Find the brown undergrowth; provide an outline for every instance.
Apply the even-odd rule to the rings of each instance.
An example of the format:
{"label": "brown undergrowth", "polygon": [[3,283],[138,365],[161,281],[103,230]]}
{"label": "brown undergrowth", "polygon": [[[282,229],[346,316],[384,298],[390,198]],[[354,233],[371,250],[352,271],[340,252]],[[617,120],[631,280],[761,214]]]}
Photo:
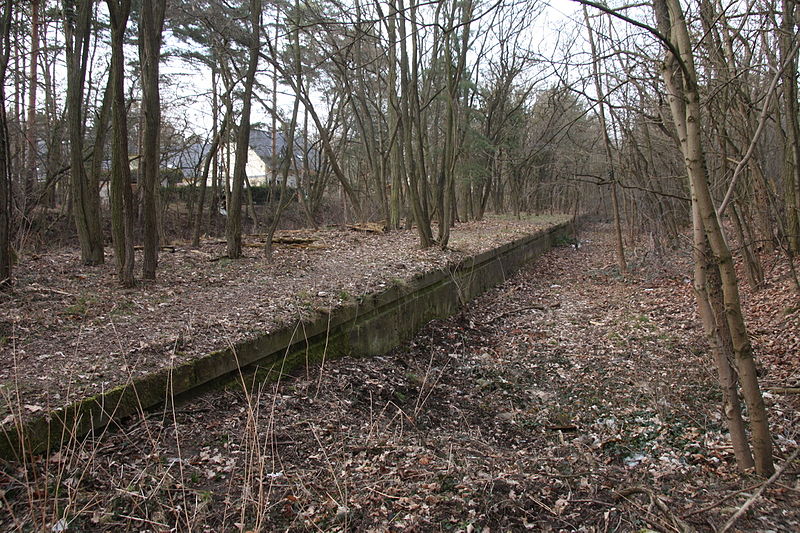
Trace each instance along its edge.
{"label": "brown undergrowth", "polygon": [[[197,249],[178,242],[161,252],[157,282],[140,282],[134,289],[121,288],[116,281],[113,256],[97,268],[82,266],[76,249],[58,249],[24,256],[16,268],[13,293],[0,293],[0,360],[0,395],[19,395],[24,414],[32,410],[51,410],[167,367],[185,363],[218,349],[277,330],[313,316],[316,309],[336,307],[428,271],[445,268],[470,255],[488,250],[568,219],[564,216],[542,216],[517,219],[493,217],[484,221],[460,224],[454,229],[449,250],[419,248],[415,230],[374,233],[336,227],[280,233],[277,237],[291,244],[277,244],[271,262],[264,259],[263,235],[245,236],[245,257],[232,262],[226,257],[224,240],[207,240]],[[8,417],[0,404],[0,424]]]}
{"label": "brown undergrowth", "polygon": [[[580,249],[568,246],[553,250],[452,318],[430,323],[412,341],[386,355],[368,359],[329,361],[279,381],[207,393],[184,404],[126,422],[103,439],[23,465],[7,465],[2,483],[4,528],[62,531],[643,531],[718,530],[755,492],[764,480],[737,473],[718,407],[720,400],[710,359],[697,325],[687,259],[676,252],[653,258],[644,248],[631,250],[633,273],[624,279],[616,273],[607,228],[600,226],[582,232]],[[766,384],[786,384],[798,371],[797,353],[790,350],[797,331],[790,321],[773,319],[785,303],[783,281],[778,275],[764,291],[747,295],[748,315]],[[794,462],[766,489],[734,526],[743,531],[796,531],[800,525],[799,462]],[[798,395],[774,392],[766,394],[779,464],[798,447]]]}

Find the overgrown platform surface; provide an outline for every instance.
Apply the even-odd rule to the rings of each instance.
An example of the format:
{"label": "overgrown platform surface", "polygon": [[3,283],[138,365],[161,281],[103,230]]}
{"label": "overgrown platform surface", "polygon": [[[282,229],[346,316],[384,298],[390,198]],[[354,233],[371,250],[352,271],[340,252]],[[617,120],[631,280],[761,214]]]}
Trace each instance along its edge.
{"label": "overgrown platform surface", "polygon": [[[329,361],[282,382],[263,385],[251,393],[233,390],[207,393],[189,404],[128,422],[100,441],[89,441],[27,465],[8,465],[2,484],[2,530],[25,525],[61,531],[234,531],[638,531],[717,530],[750,497],[762,479],[737,474],[722,425],[714,373],[697,327],[687,259],[674,253],[660,257],[645,256],[643,250],[628,250],[635,272],[624,280],[615,273],[606,227],[583,232],[581,249],[556,248],[451,319],[432,322],[412,342],[381,358]],[[766,290],[744,296],[766,387],[794,385],[800,370],[796,348],[799,312],[778,266]],[[797,531],[800,527],[800,461],[791,464],[735,526],[741,531]],[[779,463],[797,447],[799,396],[775,392],[766,394]]]}
{"label": "overgrown platform surface", "polygon": [[178,245],[161,253],[158,282],[143,282],[128,291],[117,286],[113,256],[101,267],[82,267],[76,250],[27,255],[16,269],[15,291],[12,295],[0,294],[0,358],[6,362],[0,369],[0,422],[13,423],[7,407],[14,404],[23,415],[36,414],[103,391],[162,368],[181,363],[311,316],[319,309],[334,307],[428,271],[452,266],[464,257],[493,248],[568,219],[562,215],[522,219],[490,218],[482,222],[457,225],[453,232],[449,250],[419,249],[415,231],[378,233],[342,228],[283,233],[278,240],[291,244],[276,244],[272,263],[263,258],[263,236],[247,236],[244,259],[232,261],[224,257],[225,245],[220,241],[204,243],[199,249]]}

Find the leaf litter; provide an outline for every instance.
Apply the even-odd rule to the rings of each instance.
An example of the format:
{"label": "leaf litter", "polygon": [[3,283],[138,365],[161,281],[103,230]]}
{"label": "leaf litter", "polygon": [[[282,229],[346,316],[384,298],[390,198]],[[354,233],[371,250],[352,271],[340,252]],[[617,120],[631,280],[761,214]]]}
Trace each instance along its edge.
{"label": "leaf litter", "polygon": [[[301,370],[280,382],[208,392],[186,403],[124,423],[100,441],[89,441],[77,449],[9,470],[2,487],[9,526],[29,520],[30,497],[48,498],[31,488],[32,471],[48,474],[46,487],[60,486],[63,512],[42,520],[78,531],[283,531],[717,531],[764,481],[737,473],[720,411],[720,395],[695,313],[688,258],[676,253],[648,259],[643,249],[630,250],[635,273],[621,278],[611,265],[613,251],[607,226],[593,226],[582,232],[583,246],[556,248],[450,318],[429,323],[415,338],[383,357],[337,360]],[[778,275],[763,292],[744,291],[749,323],[753,331],[764,383],[784,384],[798,374],[795,322],[773,319],[789,301],[787,280]],[[735,524],[740,531],[796,531],[800,526],[800,486],[797,463],[791,464]],[[798,395],[766,393],[779,463],[797,447]]]}
{"label": "leaf litter", "polygon": [[[0,367],[0,417],[7,415],[7,403],[38,405],[50,410],[101,392],[163,368],[191,361],[208,353],[313,317],[317,310],[334,307],[428,271],[450,267],[465,257],[490,249],[566,220],[566,216],[541,216],[519,220],[495,217],[483,221],[459,224],[453,231],[449,249],[419,249],[415,230],[378,233],[368,226],[365,231],[336,227],[278,233],[277,241],[310,241],[313,246],[275,245],[272,262],[263,258],[263,238],[253,235],[245,237],[245,257],[234,261],[225,258],[225,241],[207,240],[197,249],[177,244],[161,254],[157,282],[140,281],[134,289],[121,288],[116,284],[114,259],[111,253],[103,266],[81,266],[79,252],[68,248],[24,256],[15,269],[15,291],[0,293],[0,357],[8,363]],[[32,410],[17,408],[24,416]]]}

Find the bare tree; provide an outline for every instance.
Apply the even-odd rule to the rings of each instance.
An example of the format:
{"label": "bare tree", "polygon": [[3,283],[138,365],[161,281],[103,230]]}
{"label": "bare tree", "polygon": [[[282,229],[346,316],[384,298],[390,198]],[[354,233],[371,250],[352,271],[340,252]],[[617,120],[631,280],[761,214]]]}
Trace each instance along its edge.
{"label": "bare tree", "polygon": [[618,189],[617,181],[615,176],[611,141],[609,134],[605,110],[606,104],[600,72],[600,65],[601,59],[598,53],[586,5],[582,6],[585,23],[587,27],[592,58],[592,73],[598,101],[598,113],[601,129],[601,135],[605,153],[608,179],[611,189],[612,210],[614,219],[616,252],[617,262],[620,273],[624,275],[627,271],[622,233],[622,227],[617,189]]}
{"label": "bare tree", "polygon": [[94,4],[92,0],[81,1],[76,7],[74,0],[63,0],[63,9],[67,64],[67,82],[66,109],[68,117],[72,209],[81,249],[81,257],[84,264],[94,265],[104,262],[103,240],[100,216],[99,186],[97,175],[87,174],[84,162],[84,142],[85,118],[83,102],[84,88],[89,60],[89,48],[91,36],[91,18]]}
{"label": "bare tree", "polygon": [[13,256],[11,245],[11,170],[10,151],[6,109],[6,75],[8,66],[10,50],[10,35],[12,19],[12,10],[13,2],[6,0],[0,14],[0,290],[10,287],[12,278]]}
{"label": "bare tree", "polygon": [[159,72],[160,52],[166,5],[166,0],[142,0],[139,27],[139,49],[141,73],[142,97],[141,107],[143,116],[140,183],[142,193],[144,253],[143,262],[143,279],[155,279],[158,263],[159,241],[158,198],[160,155],[160,140],[161,110],[159,86]]}
{"label": "bare tree", "polygon": [[796,20],[797,2],[790,0],[782,0],[782,21],[780,30],[779,45],[781,62],[784,66],[782,80],[783,92],[782,96],[785,138],[784,145],[784,164],[783,169],[784,199],[787,222],[786,232],[790,250],[795,255],[800,253],[800,120],[798,116],[798,87],[797,83],[798,57],[796,47],[792,45],[797,42],[798,36]]}
{"label": "bare tree", "polygon": [[39,40],[40,23],[39,18],[40,4],[39,0],[31,0],[30,4],[31,16],[31,40],[28,85],[28,115],[25,127],[26,131],[27,157],[25,173],[25,188],[23,212],[28,213],[33,205],[35,185],[38,179],[36,162],[38,154],[37,143],[37,112],[36,108],[37,100],[39,53],[40,38]]}
{"label": "bare tree", "polygon": [[107,0],[110,17],[112,36],[111,80],[113,104],[113,132],[112,159],[110,183],[110,194],[113,241],[116,259],[118,279],[122,286],[131,288],[134,284],[134,211],[128,143],[127,111],[124,94],[124,68],[123,41],[131,6],[131,0]]}
{"label": "bare tree", "polygon": [[248,57],[247,68],[244,79],[241,116],[236,139],[236,154],[234,166],[231,200],[228,210],[228,217],[226,227],[227,253],[229,257],[233,259],[241,257],[242,253],[241,236],[242,231],[241,226],[242,191],[245,180],[245,174],[250,135],[250,116],[251,112],[253,87],[258,64],[259,55],[262,6],[261,0],[250,0],[249,8],[250,34],[247,39]]}
{"label": "bare tree", "polygon": [[[285,138],[285,150],[282,157],[279,172],[279,191],[277,204],[272,214],[272,220],[268,226],[267,231],[264,253],[268,260],[272,259],[273,238],[283,212],[293,197],[288,192],[288,177],[290,168],[294,167],[296,173],[299,177],[298,161],[295,136],[297,124],[299,107],[301,99],[296,95],[292,109],[291,117],[286,127]],[[299,4],[299,0],[295,0],[294,10],[288,22],[291,34],[291,40],[289,47],[295,78],[295,86],[302,87],[303,70],[300,38],[301,12]],[[275,140],[278,132],[273,131],[273,158],[277,157]]]}
{"label": "bare tree", "polygon": [[[769,476],[774,470],[768,418],[759,386],[753,353],[741,308],[737,279],[730,250],[724,236],[710,190],[701,133],[702,120],[699,89],[692,44],[682,8],[677,0],[655,0],[653,4],[663,42],[668,46],[662,71],[669,98],[669,102],[691,187],[693,208],[696,212],[692,222],[697,225],[695,247],[700,247],[700,227],[708,240],[713,256],[713,263],[707,260],[710,266],[717,269],[721,280],[725,320],[736,362],[740,382],[750,417],[753,453],[757,473]],[[698,298],[703,299],[702,280],[696,280]]]}

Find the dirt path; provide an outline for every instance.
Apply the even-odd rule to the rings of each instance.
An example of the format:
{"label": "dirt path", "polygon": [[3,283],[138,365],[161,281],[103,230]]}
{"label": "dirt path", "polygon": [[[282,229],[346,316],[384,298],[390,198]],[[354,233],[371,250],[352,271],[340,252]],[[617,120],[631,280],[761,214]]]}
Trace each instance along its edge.
{"label": "dirt path", "polygon": [[[131,422],[107,438],[30,466],[27,476],[20,468],[4,482],[3,493],[15,517],[29,521],[30,509],[43,509],[34,522],[49,529],[63,516],[75,531],[250,530],[375,531],[673,531],[685,524],[702,531],[720,527],[750,495],[758,479],[736,474],[732,454],[722,428],[717,387],[695,321],[688,266],[677,257],[648,262],[632,254],[636,274],[624,281],[614,274],[612,251],[602,230],[583,233],[581,248],[557,248],[452,318],[431,323],[412,342],[381,358],[330,361],[279,384],[267,384],[251,396],[236,390],[209,393],[172,411]],[[794,463],[737,524],[742,531],[795,531],[800,529],[800,487]],[[797,447],[798,396],[767,395],[779,459]],[[770,345],[763,381],[782,379],[797,369],[795,354]],[[53,504],[54,487],[60,487],[58,506]]]}

